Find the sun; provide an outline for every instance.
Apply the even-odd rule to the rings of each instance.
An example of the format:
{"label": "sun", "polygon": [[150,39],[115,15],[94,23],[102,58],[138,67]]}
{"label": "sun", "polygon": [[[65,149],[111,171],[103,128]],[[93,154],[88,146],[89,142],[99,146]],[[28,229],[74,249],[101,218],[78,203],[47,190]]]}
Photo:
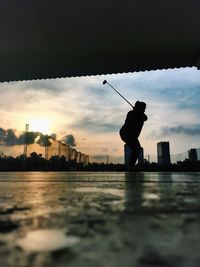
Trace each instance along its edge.
{"label": "sun", "polygon": [[44,134],[49,134],[50,132],[50,123],[49,119],[45,118],[33,118],[29,120],[29,122],[30,130],[36,132],[40,132]]}

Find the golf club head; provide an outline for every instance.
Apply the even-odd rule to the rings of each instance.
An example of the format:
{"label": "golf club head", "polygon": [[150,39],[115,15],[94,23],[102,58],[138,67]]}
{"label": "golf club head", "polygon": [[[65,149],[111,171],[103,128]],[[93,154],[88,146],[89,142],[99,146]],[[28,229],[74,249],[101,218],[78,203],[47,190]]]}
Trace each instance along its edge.
{"label": "golf club head", "polygon": [[107,83],[107,81],[105,79],[103,82],[103,85]]}

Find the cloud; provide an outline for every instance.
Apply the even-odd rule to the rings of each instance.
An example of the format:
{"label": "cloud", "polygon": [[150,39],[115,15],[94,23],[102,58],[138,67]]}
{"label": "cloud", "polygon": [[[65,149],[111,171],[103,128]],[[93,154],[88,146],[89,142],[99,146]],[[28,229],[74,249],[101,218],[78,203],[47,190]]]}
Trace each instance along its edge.
{"label": "cloud", "polygon": [[[117,119],[115,119],[115,117],[108,117],[101,115],[98,114],[97,116],[91,115],[83,116],[68,126],[72,129],[85,130],[89,132],[90,134],[103,133],[107,133],[118,132],[120,128],[122,125],[122,123],[115,121],[120,121]],[[113,114],[109,115],[111,116]]]}
{"label": "cloud", "polygon": [[57,139],[57,134],[53,133],[49,135],[51,136],[50,137],[55,140]]}
{"label": "cloud", "polygon": [[0,142],[3,142],[5,138],[6,134],[6,130],[5,130],[2,128],[0,128]]}
{"label": "cloud", "polygon": [[36,143],[40,145],[41,146],[49,146],[51,145],[54,138],[51,137],[53,136],[43,135],[42,133],[38,132],[31,132],[23,133],[18,136],[16,134],[16,130],[12,129],[8,129],[6,130],[2,128],[0,128],[0,145],[11,146],[20,145],[24,145],[25,143],[28,145]]}
{"label": "cloud", "polygon": [[26,132],[28,133],[24,133],[20,135],[17,139],[17,144],[22,144],[26,143],[28,145],[30,144],[34,144],[38,136],[40,136],[41,133],[37,132]]}
{"label": "cloud", "polygon": [[169,136],[175,134],[182,135],[195,136],[200,135],[200,125],[194,125],[189,127],[183,126],[167,127],[163,127],[158,131],[152,131],[150,135],[152,136],[150,137],[154,137],[156,138],[164,136]]}
{"label": "cloud", "polygon": [[[200,78],[199,71],[195,68],[181,68],[179,69],[119,74],[71,78],[16,82],[0,84],[0,91],[1,95],[0,104],[1,125],[4,129],[0,131],[0,143],[5,142],[10,145],[23,143],[24,135],[18,136],[15,130],[11,131],[3,130],[9,128],[23,130],[22,126],[29,122],[29,118],[43,116],[48,118],[52,122],[51,131],[56,132],[60,138],[66,134],[66,128],[69,133],[75,133],[76,138],[81,141],[77,145],[81,145],[83,136],[86,137],[87,147],[91,154],[104,153],[102,149],[108,144],[110,153],[114,155],[123,153],[123,149],[119,149],[119,153],[113,149],[120,140],[118,134],[119,130],[123,124],[127,113],[130,108],[126,102],[121,98],[107,85],[101,85],[104,79],[108,80],[115,88],[131,102],[133,103],[137,100],[144,100],[147,104],[147,113],[149,120],[145,123],[141,138],[145,137],[146,147],[149,153],[153,153],[153,138],[165,135],[170,135],[171,141],[176,140],[176,146],[183,144],[183,140],[193,140],[195,145],[200,144],[198,140],[199,130],[199,125],[200,98],[198,97],[200,89]],[[38,141],[39,135],[33,133],[29,138],[30,142]],[[45,136],[40,139],[40,144],[44,145]],[[78,142],[67,140],[71,144],[75,144]],[[98,142],[98,151],[95,143]],[[56,135],[51,136],[54,140]],[[49,139],[50,144],[53,140]]]}
{"label": "cloud", "polygon": [[5,145],[9,146],[20,145],[24,144],[25,141],[25,139],[27,144],[33,144],[35,143],[35,139],[41,134],[38,132],[33,132],[23,133],[18,136],[16,134],[16,130],[12,129],[8,129],[6,130],[2,128],[0,128],[0,145]]}
{"label": "cloud", "polygon": [[9,129],[7,130],[6,130],[3,142],[5,142],[6,145],[11,146],[17,144],[18,139],[15,134],[15,131],[13,129]]}
{"label": "cloud", "polygon": [[108,152],[109,150],[109,148],[107,147],[102,147],[101,151],[102,149],[102,152]]}
{"label": "cloud", "polygon": [[176,104],[178,108],[200,108],[199,102],[199,98],[195,97],[199,94],[200,86],[200,78],[199,71],[195,68],[178,68],[180,69],[156,70],[158,71],[141,72],[116,76],[116,78],[112,77],[115,83],[117,88],[122,88],[128,97],[128,94],[131,94],[128,98],[141,99],[149,102],[156,101],[159,103],[166,102],[172,103]]}
{"label": "cloud", "polygon": [[53,142],[53,140],[51,136],[47,135],[40,134],[39,139],[35,142],[41,146],[51,146]]}
{"label": "cloud", "polygon": [[91,157],[92,161],[93,161],[96,162],[94,161],[99,162],[107,162],[107,155],[94,155]]}
{"label": "cloud", "polygon": [[118,147],[114,147],[112,151],[115,152],[116,152],[120,149]]}
{"label": "cloud", "polygon": [[62,138],[62,141],[66,144],[71,145],[69,146],[75,147],[76,146],[76,142],[74,136],[71,134],[67,135]]}

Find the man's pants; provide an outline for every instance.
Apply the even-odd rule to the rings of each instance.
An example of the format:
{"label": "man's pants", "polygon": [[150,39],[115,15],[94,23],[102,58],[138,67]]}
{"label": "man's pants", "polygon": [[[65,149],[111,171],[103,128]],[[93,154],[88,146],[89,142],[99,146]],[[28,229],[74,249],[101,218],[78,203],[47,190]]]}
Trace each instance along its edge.
{"label": "man's pants", "polygon": [[141,150],[141,146],[139,141],[138,139],[134,139],[134,140],[129,141],[131,142],[126,142],[126,144],[130,147],[132,151],[130,157],[129,164],[130,166],[134,166],[139,156]]}

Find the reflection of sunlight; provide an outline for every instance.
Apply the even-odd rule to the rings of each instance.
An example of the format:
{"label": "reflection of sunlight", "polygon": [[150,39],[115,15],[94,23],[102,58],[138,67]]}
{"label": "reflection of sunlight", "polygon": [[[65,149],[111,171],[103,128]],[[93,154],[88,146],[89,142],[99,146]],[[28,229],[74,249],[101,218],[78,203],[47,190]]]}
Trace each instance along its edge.
{"label": "reflection of sunlight", "polygon": [[143,194],[143,198],[146,199],[151,200],[155,199],[159,199],[159,195],[154,193],[152,193],[144,192]]}
{"label": "reflection of sunlight", "polygon": [[89,193],[96,193],[96,192],[98,193],[109,194],[118,196],[123,197],[124,197],[124,191],[123,189],[107,188],[90,187],[80,187],[82,188],[78,188],[74,191],[78,192]]}
{"label": "reflection of sunlight", "polygon": [[51,181],[55,179],[55,174],[34,172],[25,172],[23,173],[19,173],[19,175],[14,174],[13,180],[21,181],[23,184],[23,186],[17,183],[18,187],[16,188],[16,192],[18,192],[19,197],[16,199],[20,199],[20,203],[23,203],[24,206],[29,208],[31,208],[22,212],[16,212],[11,214],[12,220],[25,220],[29,218],[34,218],[34,222],[35,226],[38,226],[40,222],[40,217],[49,219],[51,216],[51,214],[62,214],[65,210],[66,207],[59,202],[55,200],[57,197],[57,192],[55,188],[52,184]]}
{"label": "reflection of sunlight", "polygon": [[29,232],[27,234],[24,238],[20,239],[17,241],[17,245],[21,247],[23,250],[28,251],[37,252],[48,251],[52,251],[64,248],[73,246],[79,243],[79,238],[74,236],[68,236],[65,234],[66,230],[58,229],[40,229],[42,230],[37,230]]}
{"label": "reflection of sunlight", "polygon": [[159,183],[157,182],[153,182],[155,183],[148,183],[144,188],[144,190],[142,194],[143,202],[142,206],[149,206],[154,205],[152,204],[156,201],[160,201],[160,190]]}
{"label": "reflection of sunlight", "polygon": [[36,117],[29,120],[30,128],[31,131],[42,132],[40,133],[46,134],[50,132],[50,120],[46,118],[38,118],[40,117],[36,118]]}

